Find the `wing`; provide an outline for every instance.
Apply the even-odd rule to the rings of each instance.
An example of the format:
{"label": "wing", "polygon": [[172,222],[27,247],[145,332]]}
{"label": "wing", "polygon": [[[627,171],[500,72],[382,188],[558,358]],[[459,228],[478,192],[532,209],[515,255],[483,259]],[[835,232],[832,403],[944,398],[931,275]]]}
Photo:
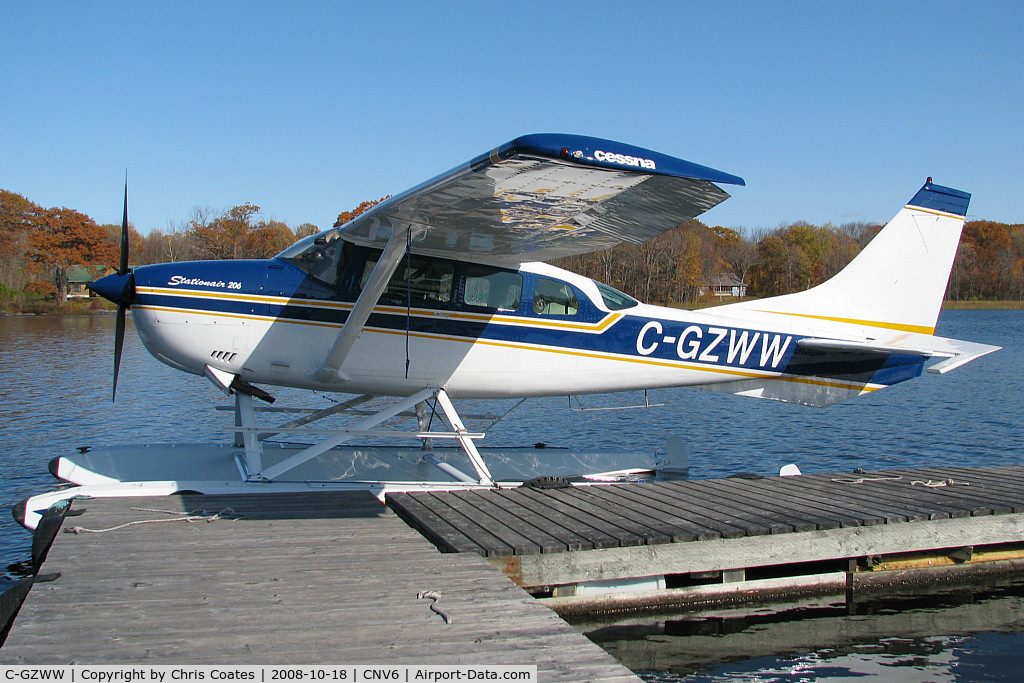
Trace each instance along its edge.
{"label": "wing", "polygon": [[396,226],[414,228],[416,253],[506,265],[545,260],[609,248],[623,242],[639,244],[703,213],[730,196],[713,183],[745,184],[739,177],[645,149],[591,137],[556,134],[522,136],[375,207],[339,228],[345,239],[362,245],[384,247]]}

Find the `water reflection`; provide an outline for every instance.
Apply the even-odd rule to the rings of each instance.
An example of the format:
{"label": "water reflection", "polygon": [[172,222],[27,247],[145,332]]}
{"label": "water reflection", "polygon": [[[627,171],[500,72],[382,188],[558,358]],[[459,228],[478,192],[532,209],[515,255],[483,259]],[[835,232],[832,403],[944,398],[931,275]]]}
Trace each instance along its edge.
{"label": "water reflection", "polygon": [[[874,676],[886,680],[964,680],[963,669],[968,660],[979,666],[978,656],[998,656],[998,652],[1008,647],[1007,638],[1018,643],[1024,622],[1024,583],[1008,583],[975,591],[965,589],[936,595],[860,603],[851,610],[843,603],[804,603],[639,617],[607,624],[596,621],[576,623],[591,639],[648,681],[763,681],[828,680],[834,678]],[[986,680],[998,679],[1002,674],[991,660],[984,665]]]}

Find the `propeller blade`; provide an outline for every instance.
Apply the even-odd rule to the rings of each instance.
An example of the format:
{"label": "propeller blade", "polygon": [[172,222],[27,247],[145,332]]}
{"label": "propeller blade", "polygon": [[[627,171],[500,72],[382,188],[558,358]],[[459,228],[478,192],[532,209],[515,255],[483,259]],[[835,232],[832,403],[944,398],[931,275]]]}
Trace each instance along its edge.
{"label": "propeller blade", "polygon": [[126,175],[124,194],[124,199],[123,216],[121,233],[120,256],[118,274],[123,275],[128,272],[129,252],[128,229],[127,181]]}
{"label": "propeller blade", "polygon": [[114,365],[113,370],[113,378],[112,401],[116,401],[116,393],[119,370],[125,333],[127,307],[123,304],[118,304],[115,333]]}
{"label": "propeller blade", "polygon": [[121,290],[116,299],[106,294],[103,295],[117,302],[117,314],[115,332],[115,342],[112,393],[112,401],[116,400],[117,383],[125,333],[127,308],[134,299],[134,279],[131,275],[128,267],[129,257],[128,216],[127,191],[127,173],[126,173],[120,247],[119,264],[116,281],[121,285]]}

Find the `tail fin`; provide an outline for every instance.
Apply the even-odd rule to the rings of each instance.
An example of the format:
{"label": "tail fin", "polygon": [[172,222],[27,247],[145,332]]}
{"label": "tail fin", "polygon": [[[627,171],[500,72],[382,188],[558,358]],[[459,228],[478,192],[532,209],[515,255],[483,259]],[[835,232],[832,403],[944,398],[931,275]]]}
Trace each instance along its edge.
{"label": "tail fin", "polygon": [[843,270],[825,283],[805,291],[777,297],[728,305],[712,310],[726,315],[738,309],[806,318],[818,321],[927,334],[933,334],[956,252],[971,194],[934,184],[930,178],[913,198]]}

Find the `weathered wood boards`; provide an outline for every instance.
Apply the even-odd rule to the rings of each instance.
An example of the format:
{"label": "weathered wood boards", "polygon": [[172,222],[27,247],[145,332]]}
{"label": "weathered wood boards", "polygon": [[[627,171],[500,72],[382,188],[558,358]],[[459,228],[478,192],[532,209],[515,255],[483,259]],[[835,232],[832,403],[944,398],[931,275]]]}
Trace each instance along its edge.
{"label": "weathered wood boards", "polygon": [[860,557],[879,554],[1024,541],[1024,466],[983,468],[945,468],[753,479],[738,478],[535,490],[529,489],[389,494],[388,505],[444,551],[485,555],[519,584],[528,587]]}
{"label": "weathered wood boards", "polygon": [[[65,525],[97,530],[132,524],[102,533],[60,534],[50,551],[45,570],[63,574],[57,581],[34,586],[0,655],[0,662],[13,664],[72,663],[317,664],[321,663],[458,664],[537,664],[541,680],[636,681],[632,674],[476,555],[442,554],[369,494],[311,492],[260,496],[193,496],[75,501],[73,508],[86,507],[85,515],[65,519]],[[160,510],[183,512],[199,509],[225,516],[214,521],[183,522]],[[447,625],[418,594],[424,590],[442,594],[438,604],[453,620]]]}

